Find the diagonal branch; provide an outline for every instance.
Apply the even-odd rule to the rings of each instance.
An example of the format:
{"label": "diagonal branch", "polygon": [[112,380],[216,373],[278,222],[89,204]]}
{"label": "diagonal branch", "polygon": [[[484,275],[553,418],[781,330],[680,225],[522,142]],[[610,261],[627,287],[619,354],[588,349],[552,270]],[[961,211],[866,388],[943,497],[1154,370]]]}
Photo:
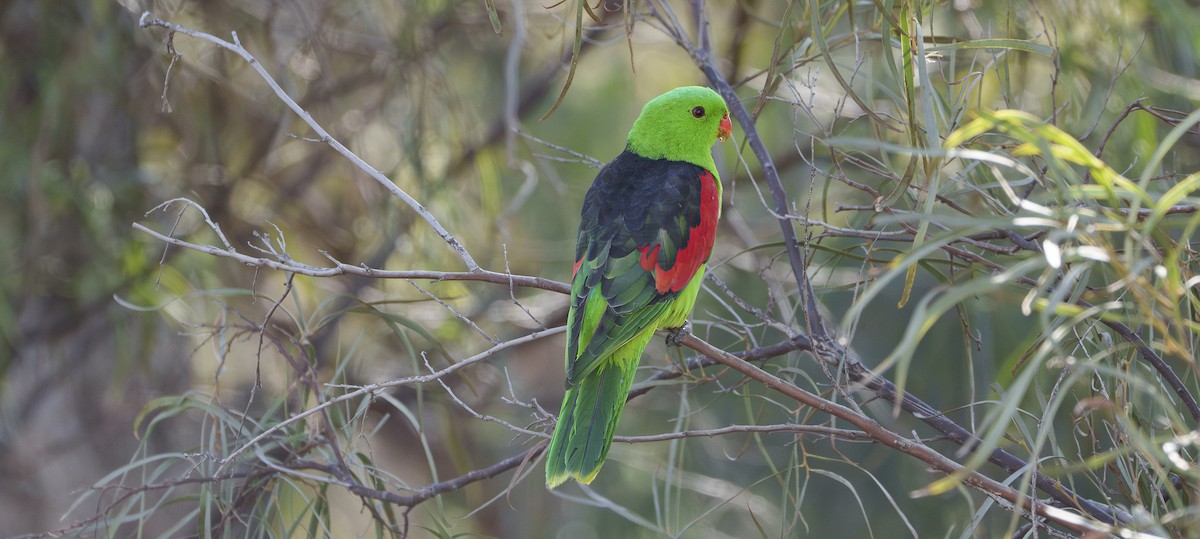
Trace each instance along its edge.
{"label": "diagonal branch", "polygon": [[473,259],[462,244],[442,226],[434,216],[425,207],[372,166],[367,163],[334,138],[286,93],[257,59],[242,46],[236,32],[232,33],[233,43],[212,35],[153,17],[147,10],[140,17],[139,26],[143,28],[156,27],[166,28],[173,33],[178,33],[206,41],[237,54],[247,62],[273,90],[277,97],[307,124],[317,135],[316,139],[328,145],[417,212],[460,257],[469,271],[476,271],[481,268]]}
{"label": "diagonal branch", "polygon": [[[850,362],[845,366],[850,379],[865,386],[881,398],[889,402],[897,403],[901,409],[930,426],[970,452],[975,453],[981,441],[978,437],[939,411],[907,391],[901,395],[895,385],[890,380],[870,372],[859,362]],[[1116,507],[1098,503],[1078,495],[1062,483],[1043,474],[1033,474],[1034,485],[1064,507],[1074,507],[1103,522],[1110,524],[1131,522],[1132,518],[1130,514]],[[1011,473],[1020,473],[1029,470],[1029,464],[1002,448],[995,448],[988,456],[988,461]]]}
{"label": "diagonal branch", "polygon": [[[695,64],[728,103],[732,115],[737,118],[746,134],[747,141],[759,161],[771,192],[790,263],[803,300],[812,351],[820,360],[845,369],[851,380],[864,385],[881,397],[900,404],[901,408],[970,450],[977,448],[979,438],[911,394],[898,395],[892,382],[868,370],[853,353],[837,341],[837,337],[823,322],[807,271],[806,263],[794,230],[787,216],[787,197],[772,158],[757,132],[753,119],[740,102],[735,92],[714,67],[708,52],[692,43],[667,4],[659,0],[656,4],[656,14],[670,36],[689,53]],[[1120,510],[1082,498],[1057,481],[1035,473],[1035,485],[1065,507],[1077,507],[1097,519],[1109,524],[1130,521],[1130,514]],[[1029,464],[998,447],[989,456],[990,461],[1013,473],[1029,470]],[[697,2],[692,6],[697,9],[696,19],[700,28],[704,28],[706,18]],[[755,366],[745,362],[747,376]],[[779,390],[774,381],[767,386]],[[706,354],[712,359],[720,361],[717,356]],[[765,383],[765,379],[754,378]]]}
{"label": "diagonal branch", "polygon": [[976,471],[971,471],[920,442],[904,437],[884,427],[874,420],[856,411],[808,392],[694,336],[689,335],[683,339],[683,344],[728,367],[802,404],[849,422],[865,433],[869,438],[926,463],[936,470],[948,475],[961,475],[964,482],[1005,505],[1020,508],[1023,513],[1034,513],[1077,533],[1096,531],[1110,531],[1109,526],[1085,521],[1073,521],[1066,519],[1060,514],[1052,514],[1044,504],[1036,504],[1027,496]]}
{"label": "diagonal branch", "polygon": [[[823,336],[828,333],[807,273],[807,264],[792,222],[785,216],[789,214],[787,195],[774,162],[757,131],[755,120],[742,104],[736,92],[714,66],[708,51],[692,43],[678,23],[669,5],[659,0],[656,12],[660,21],[670,29],[670,33],[677,43],[687,51],[697,66],[726,102],[731,113],[745,133],[748,143],[760,164],[769,188],[792,271],[796,282],[800,287],[809,332],[815,336]],[[707,18],[699,8],[695,16],[702,34],[707,25]]]}

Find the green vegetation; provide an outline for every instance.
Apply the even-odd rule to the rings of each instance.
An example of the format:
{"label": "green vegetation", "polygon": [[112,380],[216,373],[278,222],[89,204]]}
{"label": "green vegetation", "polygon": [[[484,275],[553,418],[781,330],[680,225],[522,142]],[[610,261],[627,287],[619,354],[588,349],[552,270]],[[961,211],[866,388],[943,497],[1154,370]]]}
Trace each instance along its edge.
{"label": "green vegetation", "polygon": [[[86,536],[783,537],[1058,537],[1117,527],[1127,536],[1190,537],[1200,533],[1197,349],[1200,345],[1200,265],[1194,240],[1200,223],[1200,33],[1200,13],[1182,1],[1060,2],[561,2],[158,2],[146,18],[131,2],[17,0],[0,9],[0,265],[0,449],[0,534],[49,533]],[[734,92],[734,137],[714,149],[725,190],[724,214],[688,348],[650,344],[604,471],[591,486],[545,490],[540,454],[562,397],[565,297],[580,203],[598,165],[617,154],[642,103],[668,88],[699,83]],[[288,106],[255,68],[265,70],[312,120],[368,166],[359,167]],[[470,255],[454,250],[426,217],[367,173],[374,170],[420,204]],[[167,30],[155,17],[245,48],[256,64],[206,38]],[[761,371],[716,351],[740,353]],[[1050,520],[1032,528],[1028,509]]]}

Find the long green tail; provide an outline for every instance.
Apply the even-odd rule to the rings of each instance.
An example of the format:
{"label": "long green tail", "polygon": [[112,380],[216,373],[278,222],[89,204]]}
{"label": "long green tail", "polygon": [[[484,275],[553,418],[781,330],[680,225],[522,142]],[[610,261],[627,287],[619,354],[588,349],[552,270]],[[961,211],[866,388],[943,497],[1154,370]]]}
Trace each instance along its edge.
{"label": "long green tail", "polygon": [[651,329],[615,351],[613,355],[605,358],[599,367],[566,392],[556,426],[547,451],[546,480],[548,487],[553,488],[572,478],[587,485],[595,478],[606,458],[641,355],[653,333]]}

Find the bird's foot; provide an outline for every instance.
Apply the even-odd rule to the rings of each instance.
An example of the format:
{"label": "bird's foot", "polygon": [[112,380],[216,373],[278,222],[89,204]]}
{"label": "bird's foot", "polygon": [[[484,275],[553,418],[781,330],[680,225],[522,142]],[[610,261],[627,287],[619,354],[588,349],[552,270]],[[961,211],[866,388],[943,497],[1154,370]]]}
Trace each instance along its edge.
{"label": "bird's foot", "polygon": [[666,330],[668,333],[665,340],[667,346],[677,347],[683,345],[683,340],[692,334],[691,330],[692,326],[690,321],[685,321],[683,326],[676,328],[669,328]]}

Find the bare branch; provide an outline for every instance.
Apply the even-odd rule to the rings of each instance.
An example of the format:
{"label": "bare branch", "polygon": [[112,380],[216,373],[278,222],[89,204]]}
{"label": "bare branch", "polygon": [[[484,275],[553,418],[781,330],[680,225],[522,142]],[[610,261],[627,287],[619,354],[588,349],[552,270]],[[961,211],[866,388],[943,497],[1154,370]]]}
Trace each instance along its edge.
{"label": "bare branch", "polygon": [[494,345],[500,344],[500,341],[490,335],[481,328],[472,320],[459,312],[439,297],[417,285],[413,280],[408,279],[409,284],[447,310],[458,319],[473,329],[486,340]]}
{"label": "bare branch", "polygon": [[160,27],[195,38],[204,40],[239,55],[248,63],[272,89],[277,96],[317,134],[317,138],[328,145],[417,212],[460,257],[469,271],[479,270],[479,266],[459,241],[447,231],[427,209],[379,171],[367,163],[334,138],[286,93],[266,70],[259,61],[242,46],[236,32],[232,33],[233,43],[214,36],[154,17],[147,11],[140,16],[139,24],[141,28]]}
{"label": "bare branch", "polygon": [[614,442],[637,443],[653,442],[698,437],[710,437],[730,434],[749,433],[785,433],[804,434],[851,440],[864,440],[870,437],[862,431],[835,428],[819,425],[789,424],[770,425],[733,425],[715,429],[683,431],[644,436],[614,436]]}
{"label": "bare branch", "polygon": [[1095,532],[1109,532],[1112,528],[1104,524],[1082,519],[1075,521],[1063,517],[1062,513],[1050,513],[1044,504],[1032,504],[1028,497],[1012,488],[966,468],[923,444],[890,431],[872,419],[853,410],[810,393],[775,376],[750,363],[719,349],[692,335],[682,338],[685,345],[709,357],[802,404],[847,421],[857,427],[872,439],[928,464],[934,469],[950,476],[960,477],[967,484],[979,490],[1006,506],[1019,507],[1025,512],[1031,511],[1076,533]]}
{"label": "bare branch", "polygon": [[380,390],[392,387],[433,382],[465,367],[489,358],[499,352],[549,336],[565,332],[565,326],[560,326],[552,329],[536,331],[521,337],[504,342],[443,369],[429,374],[406,377],[362,386],[349,386],[337,384],[326,384],[330,387],[354,389],[350,392],[329,399],[313,407],[293,415],[265,430],[218,461],[219,465],[216,473],[219,475],[223,468],[248,449],[260,443],[268,437],[287,426],[339,403],[373,395]]}
{"label": "bare branch", "polygon": [[[824,322],[807,273],[807,264],[791,221],[785,217],[788,213],[787,197],[773,159],[759,135],[753,118],[743,105],[735,91],[713,65],[709,53],[691,42],[668,4],[660,0],[656,2],[658,19],[668,28],[668,33],[691,57],[696,65],[727,103],[731,114],[735,117],[745,133],[749,144],[760,164],[772,195],[775,206],[772,210],[776,213],[785,246],[796,282],[800,287],[809,332],[817,336],[825,336],[828,331]],[[706,17],[702,12],[696,15],[701,27],[707,26]]]}
{"label": "bare branch", "polygon": [[379,490],[367,487],[358,482],[346,471],[336,466],[310,461],[298,461],[288,466],[293,469],[316,469],[338,477],[341,485],[357,496],[375,499],[400,506],[412,507],[438,495],[453,491],[475,482],[494,477],[518,466],[522,463],[539,456],[547,444],[540,444],[522,453],[508,458],[485,468],[474,470],[458,477],[432,484],[420,489],[412,495],[405,496],[384,490]]}
{"label": "bare branch", "polygon": [[162,202],[150,210],[146,212],[147,216],[152,213],[159,210],[163,210],[170,205],[176,203],[182,203],[195,209],[201,213],[205,222],[211,230],[215,233],[227,250],[233,252],[237,252],[224,234],[219,225],[213,221],[205,208],[198,203],[187,198],[179,197]]}
{"label": "bare branch", "polygon": [[274,269],[315,277],[329,277],[341,275],[350,275],[386,279],[408,279],[442,281],[476,281],[546,290],[565,294],[569,292],[569,286],[564,283],[539,277],[507,274],[480,269],[464,272],[449,272],[426,270],[384,270],[346,264],[338,261],[326,255],[335,265],[331,267],[321,267],[293,262],[288,263],[266,258],[250,256],[213,246],[196,244],[162,234],[138,223],[132,223],[133,228],[164,242],[219,257],[230,258],[250,267]]}

